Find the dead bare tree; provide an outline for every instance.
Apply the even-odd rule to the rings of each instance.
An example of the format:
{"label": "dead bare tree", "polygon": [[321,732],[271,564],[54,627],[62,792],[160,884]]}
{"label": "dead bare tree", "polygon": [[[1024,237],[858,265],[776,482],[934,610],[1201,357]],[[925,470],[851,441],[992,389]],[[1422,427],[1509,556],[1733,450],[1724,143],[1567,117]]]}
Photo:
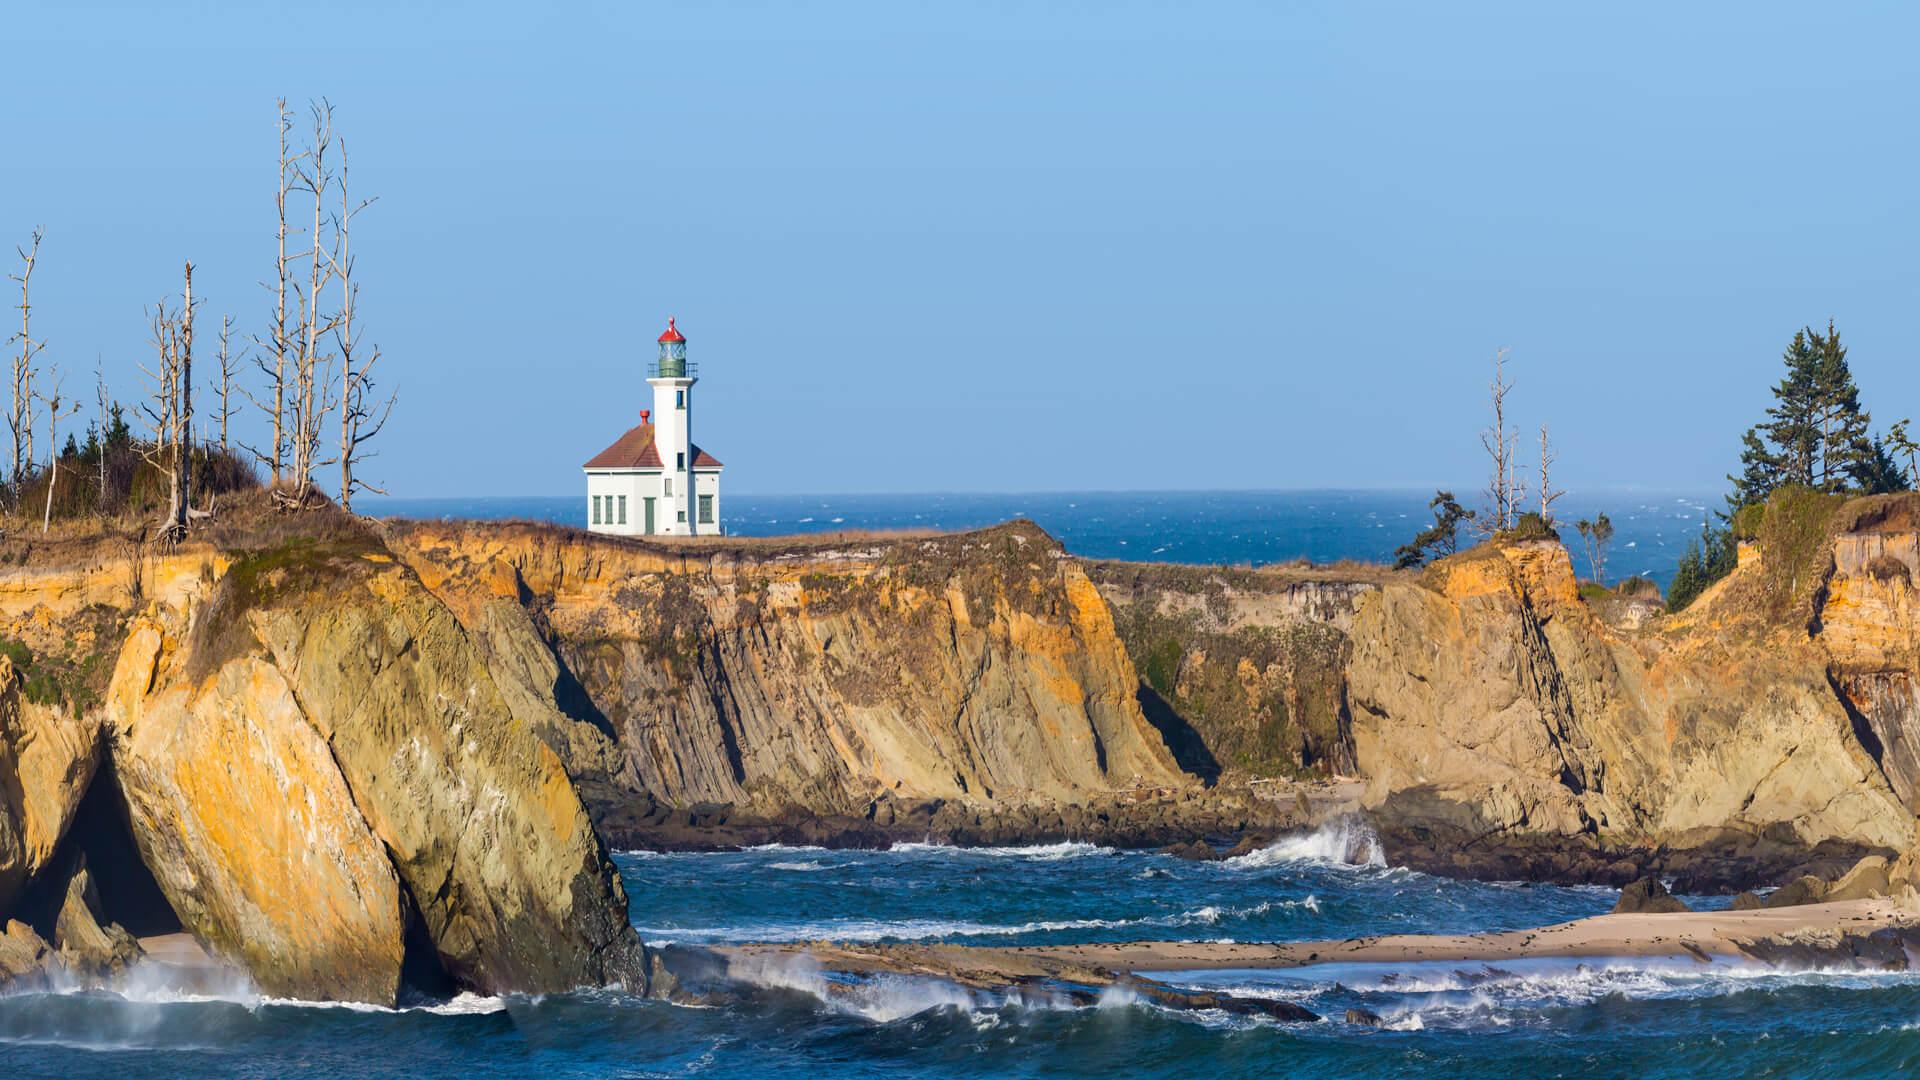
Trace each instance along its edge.
{"label": "dead bare tree", "polygon": [[59,454],[57,436],[57,425],[62,416],[71,416],[79,411],[79,402],[63,399],[60,391],[63,379],[56,375],[52,394],[40,397],[46,408],[49,442],[51,447],[47,490],[43,512],[43,536],[49,531],[51,508],[58,479]]}
{"label": "dead bare tree", "polygon": [[36,227],[28,247],[16,248],[22,263],[21,271],[8,277],[20,284],[20,330],[10,338],[9,345],[15,348],[11,361],[11,400],[7,419],[12,441],[8,478],[9,506],[16,506],[23,480],[34,459],[34,400],[33,379],[36,372],[35,362],[45,343],[32,338],[30,318],[32,306],[30,296],[31,281],[44,231]]}
{"label": "dead bare tree", "polygon": [[1551,527],[1554,521],[1552,509],[1553,505],[1566,492],[1552,488],[1550,480],[1550,468],[1558,457],[1551,449],[1548,426],[1542,423],[1539,433],[1539,480],[1538,484],[1539,514],[1542,522]]}
{"label": "dead bare tree", "polygon": [[335,404],[331,355],[321,350],[336,328],[339,314],[322,311],[321,296],[335,274],[333,254],[323,246],[324,202],[335,178],[326,158],[334,140],[331,105],[323,100],[312,107],[313,129],[309,146],[294,164],[294,189],[307,193],[313,204],[306,282],[292,282],[299,306],[296,348],[292,374],[292,429],[287,472],[283,474],[283,489],[275,492],[281,507],[291,509],[307,507],[314,491],[313,476],[318,456],[324,420]]}
{"label": "dead bare tree", "polygon": [[1505,401],[1514,384],[1505,376],[1505,364],[1510,350],[1502,347],[1493,356],[1494,375],[1489,387],[1493,423],[1481,433],[1481,444],[1490,457],[1491,473],[1486,496],[1489,503],[1488,512],[1475,521],[1483,533],[1491,534],[1511,528],[1520,497],[1519,484],[1515,476],[1516,436],[1505,427]]}
{"label": "dead bare tree", "polygon": [[155,389],[144,409],[152,437],[142,452],[147,461],[168,479],[169,506],[156,535],[162,546],[169,546],[184,538],[191,518],[207,515],[190,510],[192,454],[192,356],[193,332],[192,263],[186,263],[182,305],[178,312],[170,312],[162,300],[151,315],[158,362],[156,369],[144,369]]}
{"label": "dead bare tree", "polygon": [[289,235],[287,201],[294,186],[298,162],[306,155],[290,153],[288,138],[294,122],[284,97],[277,101],[278,175],[276,192],[277,226],[277,251],[274,280],[268,287],[275,296],[266,340],[254,339],[261,348],[254,361],[267,380],[267,390],[262,398],[247,397],[268,417],[272,442],[264,449],[248,447],[249,452],[270,470],[275,488],[283,484],[287,445],[286,413],[289,384],[289,358],[299,334],[288,326],[288,298],[293,285],[292,265],[301,256],[288,254],[287,239]]}
{"label": "dead bare tree", "polygon": [[347,148],[343,138],[340,147],[340,165],[337,183],[340,209],[334,221],[335,239],[332,269],[341,286],[341,305],[334,323],[335,344],[341,364],[339,435],[336,462],[340,465],[339,500],[341,507],[350,511],[353,493],[360,490],[383,495],[387,492],[358,476],[355,468],[375,453],[362,448],[381,432],[397,399],[391,391],[383,398],[378,397],[372,372],[382,355],[377,345],[368,350],[360,349],[356,312],[359,285],[354,279],[354,259],[349,241],[352,221],[376,200],[368,199],[355,204],[349,195]]}
{"label": "dead bare tree", "polygon": [[100,357],[96,355],[96,402],[99,429],[97,512],[104,517],[107,511],[106,502],[107,493],[108,461],[112,433],[108,394]]}
{"label": "dead bare tree", "polygon": [[235,363],[230,354],[230,338],[233,319],[231,315],[223,315],[219,339],[219,363],[218,406],[219,444],[223,453],[230,452],[229,423],[234,411],[231,394]]}

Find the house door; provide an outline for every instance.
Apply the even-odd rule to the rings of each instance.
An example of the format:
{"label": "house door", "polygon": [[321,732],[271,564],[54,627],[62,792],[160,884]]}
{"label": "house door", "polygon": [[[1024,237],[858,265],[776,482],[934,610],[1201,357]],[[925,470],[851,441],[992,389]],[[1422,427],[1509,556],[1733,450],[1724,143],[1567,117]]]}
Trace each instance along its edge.
{"label": "house door", "polygon": [[655,533],[655,497],[645,497],[643,501],[644,505],[644,533],[649,536]]}

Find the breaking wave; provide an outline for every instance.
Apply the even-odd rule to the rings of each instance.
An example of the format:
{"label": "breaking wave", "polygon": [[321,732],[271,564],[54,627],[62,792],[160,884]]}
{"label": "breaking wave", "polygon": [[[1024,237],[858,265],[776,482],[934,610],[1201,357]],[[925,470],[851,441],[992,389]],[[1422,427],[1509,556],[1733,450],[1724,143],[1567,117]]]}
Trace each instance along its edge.
{"label": "breaking wave", "polygon": [[1268,847],[1226,860],[1228,866],[1246,869],[1298,863],[1308,863],[1326,866],[1351,866],[1384,869],[1387,865],[1379,838],[1370,825],[1355,817],[1344,817],[1324,823],[1313,831],[1282,838]]}

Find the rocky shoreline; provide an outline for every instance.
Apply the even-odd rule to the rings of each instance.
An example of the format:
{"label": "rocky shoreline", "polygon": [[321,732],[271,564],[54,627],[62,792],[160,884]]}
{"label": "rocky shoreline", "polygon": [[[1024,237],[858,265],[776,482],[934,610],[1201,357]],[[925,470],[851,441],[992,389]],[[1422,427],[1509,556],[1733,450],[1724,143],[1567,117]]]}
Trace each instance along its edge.
{"label": "rocky shoreline", "polygon": [[654,544],[526,523],[371,523],[327,511],[289,518],[242,505],[183,545],[161,551],[98,536],[0,543],[0,914],[12,919],[6,963],[96,970],[130,962],[129,940],[183,932],[272,994],[385,1003],[418,989],[534,992],[608,983],[655,993],[656,961],[637,939],[609,849],[707,850],[768,844],[871,848],[902,842],[1005,846],[1072,841],[1217,859],[1352,816],[1374,829],[1385,862],[1447,876],[1622,886],[1653,874],[1692,894],[1836,880],[1864,857],[1902,858],[1916,847],[1920,678],[1920,496],[1824,503],[1820,520],[1763,525],[1741,568],[1678,616],[1583,596],[1564,548],[1549,539],[1498,539],[1413,573],[1370,568],[1241,570],[1079,562],[1029,522],[956,534]]}

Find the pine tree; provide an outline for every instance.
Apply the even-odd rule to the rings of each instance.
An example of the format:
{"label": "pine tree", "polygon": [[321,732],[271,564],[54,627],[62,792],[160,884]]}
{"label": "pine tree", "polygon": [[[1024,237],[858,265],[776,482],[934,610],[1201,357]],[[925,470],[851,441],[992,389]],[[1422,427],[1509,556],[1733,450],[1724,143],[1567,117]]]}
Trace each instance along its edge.
{"label": "pine tree", "polygon": [[1809,329],[1797,331],[1783,358],[1788,372],[1773,390],[1776,403],[1767,410],[1769,420],[1761,426],[1779,468],[1777,483],[1796,483],[1812,486],[1815,460],[1818,454],[1821,411],[1818,396],[1820,358]]}
{"label": "pine tree", "polygon": [[1809,485],[1827,493],[1845,490],[1850,486],[1868,487],[1860,478],[1874,467],[1875,447],[1869,435],[1870,418],[1860,405],[1858,388],[1853,379],[1837,330],[1830,320],[1827,335],[1810,334],[1814,352],[1813,387],[1819,442]]}
{"label": "pine tree", "polygon": [[1891,471],[1884,466],[1896,451],[1879,445],[1869,436],[1870,416],[1863,408],[1837,328],[1831,321],[1825,335],[1806,327],[1797,332],[1782,357],[1787,372],[1773,389],[1774,403],[1767,411],[1767,420],[1742,434],[1741,473],[1727,477],[1734,487],[1727,498],[1727,518],[1745,506],[1762,503],[1781,485],[1798,484],[1826,492],[1885,489]]}
{"label": "pine tree", "polygon": [[1395,569],[1405,569],[1420,566],[1431,557],[1451,555],[1458,551],[1458,533],[1461,526],[1474,520],[1475,513],[1462,507],[1450,491],[1437,491],[1429,506],[1434,513],[1435,521],[1434,525],[1416,535],[1414,539],[1396,550]]}

